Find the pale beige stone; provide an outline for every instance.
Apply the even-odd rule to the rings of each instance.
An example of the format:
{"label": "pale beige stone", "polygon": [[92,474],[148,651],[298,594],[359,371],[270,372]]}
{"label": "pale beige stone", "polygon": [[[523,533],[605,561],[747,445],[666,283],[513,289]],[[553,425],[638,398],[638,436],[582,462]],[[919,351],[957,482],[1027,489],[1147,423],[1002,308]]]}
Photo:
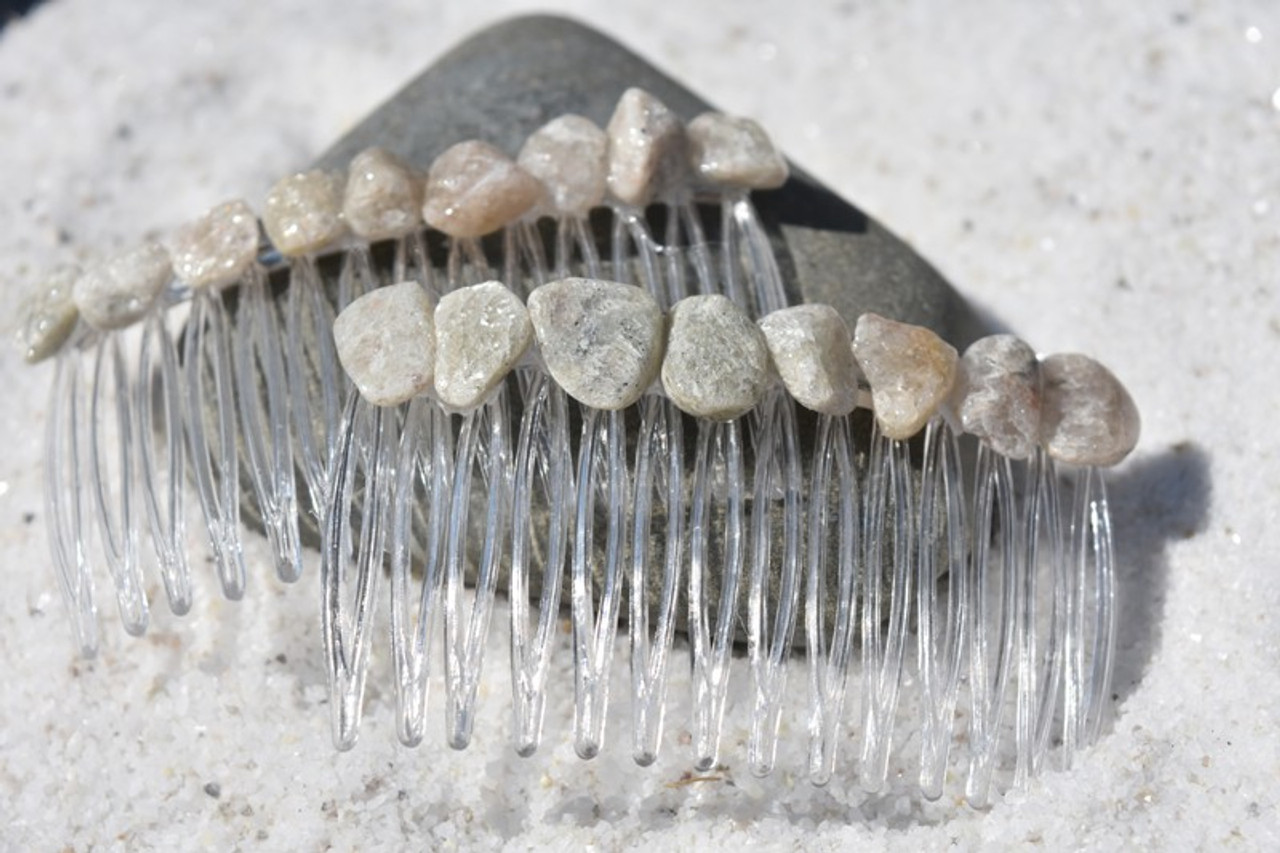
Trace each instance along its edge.
{"label": "pale beige stone", "polygon": [[377,147],[366,149],[355,156],[349,166],[343,202],[343,215],[348,226],[357,235],[369,241],[399,238],[420,227],[424,188],[421,176],[405,162],[390,152]]}
{"label": "pale beige stone", "polygon": [[985,337],[970,345],[959,362],[956,382],[951,397],[951,404],[964,430],[987,443],[995,452],[1013,459],[1025,459],[1034,452],[1039,443],[1041,407],[1041,379],[1039,362],[1033,349],[1016,336],[1004,334]]}
{"label": "pale beige stone", "polygon": [[418,282],[408,281],[368,292],[349,304],[336,318],[333,328],[334,342],[340,362],[364,398],[375,406],[395,406],[432,388],[435,362],[435,340],[432,305],[428,295]]}
{"label": "pale beige stone", "polygon": [[787,163],[762,127],[751,119],[710,112],[694,118],[687,127],[689,166],[701,180],[715,185],[755,189],[774,189],[785,184],[789,173]]}
{"label": "pale beige stone", "polygon": [[1047,357],[1041,364],[1043,383],[1043,404],[1041,426],[1041,441],[1050,455],[1059,461],[1077,465],[1110,466],[1121,462],[1135,447],[1141,431],[1141,418],[1135,403],[1120,381],[1103,365],[1086,356],[1077,354],[1058,354]]}
{"label": "pale beige stone", "polygon": [[850,333],[841,315],[829,305],[806,304],[775,311],[760,320],[759,325],[764,334],[773,363],[787,390],[800,404],[812,410],[831,415],[845,415],[856,406],[859,373],[853,356]]}
{"label": "pale beige stone", "polygon": [[123,328],[142,318],[150,309],[159,294],[172,277],[172,269],[168,253],[159,243],[149,242],[113,257],[86,270],[76,281],[73,288],[74,301],[80,313],[88,323],[96,328],[106,330]]}
{"label": "pale beige stone", "polygon": [[583,215],[603,201],[607,188],[608,164],[608,136],[595,123],[578,115],[569,114],[558,117],[542,127],[527,139],[518,156],[518,164],[541,182],[547,191],[544,204],[549,212],[561,215]]}
{"label": "pale beige stone", "polygon": [[25,320],[19,334],[25,360],[29,363],[37,363],[57,353],[76,327],[79,317],[79,312],[73,299],[73,286],[82,273],[76,266],[62,266],[51,271],[39,284],[23,305]]}
{"label": "pale beige stone", "polygon": [[237,281],[255,260],[259,251],[260,233],[257,216],[244,200],[233,200],[214,207],[198,219],[179,228],[170,236],[169,247],[176,278],[192,287],[224,287]]}
{"label": "pale beige stone", "polygon": [[527,350],[533,339],[533,329],[527,308],[514,293],[500,282],[491,281],[455,290],[442,297],[435,311],[436,352],[435,369],[435,388],[438,399],[447,406],[460,410],[468,410],[479,406],[507,375]]}
{"label": "pale beige stone", "polygon": [[765,335],[743,310],[725,296],[716,294],[689,297],[677,302],[671,311],[667,348],[661,373],[665,391],[681,410],[691,415],[719,420],[730,420],[750,411],[762,398],[770,382],[769,355]]}
{"label": "pale beige stone", "polygon": [[655,380],[662,360],[663,316],[658,304],[646,291],[631,285],[592,279],[568,278],[540,286],[529,295],[528,308],[542,357],[550,376],[574,399],[598,409],[619,410],[635,402]]}
{"label": "pale beige stone", "polygon": [[263,226],[276,249],[286,256],[299,256],[320,250],[332,244],[344,236],[346,229],[342,216],[344,180],[340,174],[314,170],[289,176],[278,181],[268,193],[262,216]]}
{"label": "pale beige stone", "polygon": [[625,204],[641,206],[677,190],[685,175],[686,140],[682,123],[660,100],[642,89],[630,88],[622,95],[608,124],[609,154],[608,187],[613,196]]}
{"label": "pale beige stone", "polygon": [[479,237],[498,230],[527,212],[542,198],[543,190],[541,183],[494,146],[485,142],[472,140],[455,144],[438,157],[429,169],[423,213],[426,224],[454,237]]}
{"label": "pale beige stone", "polygon": [[958,358],[956,350],[928,329],[890,320],[868,312],[860,317],[855,327],[853,349],[856,360],[871,387],[875,417],[882,433],[891,439],[904,440],[918,433],[938,411],[953,386]]}

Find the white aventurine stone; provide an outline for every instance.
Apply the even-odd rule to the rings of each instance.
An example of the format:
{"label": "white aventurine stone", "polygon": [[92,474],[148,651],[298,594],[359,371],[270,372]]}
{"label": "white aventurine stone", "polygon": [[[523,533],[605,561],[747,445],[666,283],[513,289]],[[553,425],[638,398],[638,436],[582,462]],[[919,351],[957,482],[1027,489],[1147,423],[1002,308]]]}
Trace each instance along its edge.
{"label": "white aventurine stone", "polygon": [[506,376],[529,347],[533,338],[533,329],[527,308],[514,293],[500,282],[492,281],[451,291],[439,300],[434,317],[436,338],[435,387],[437,396],[444,405],[461,410],[471,409],[481,404],[490,393]]}
{"label": "white aventurine stone", "polygon": [[1039,442],[1041,407],[1041,383],[1040,366],[1033,349],[1014,335],[992,335],[978,340],[969,346],[959,363],[955,386],[951,395],[952,405],[965,431],[986,442],[995,452],[1013,459],[1025,459],[1033,453]]}
{"label": "white aventurine stone", "polygon": [[574,399],[598,409],[619,410],[635,402],[655,380],[662,360],[663,316],[654,298],[636,286],[607,281],[571,277],[538,287],[529,295],[528,308],[544,362],[550,375]]}
{"label": "white aventurine stone", "polygon": [[1041,440],[1049,454],[1059,461],[1077,465],[1110,466],[1121,462],[1137,444],[1141,428],[1140,416],[1134,401],[1121,383],[1107,368],[1087,356],[1076,354],[1057,354],[1046,358],[1041,365],[1043,381],[1043,404],[1041,426]]}
{"label": "white aventurine stone", "polygon": [[164,247],[156,243],[146,243],[88,269],[76,281],[73,290],[76,306],[86,321],[98,329],[108,330],[126,327],[143,317],[173,274],[169,256]]}
{"label": "white aventurine stone", "polygon": [[812,410],[831,415],[845,415],[855,407],[858,388],[858,371],[851,346],[851,335],[844,320],[834,308],[819,304],[806,304],[775,311],[760,320],[759,325],[764,334],[774,365],[789,393],[802,405]]}
{"label": "white aventurine stone", "polygon": [[349,304],[336,318],[333,328],[334,340],[339,360],[363,397],[374,406],[395,406],[432,388],[435,353],[435,340],[431,300],[418,282],[407,281],[366,293]]}
{"label": "white aventurine stone", "polygon": [[667,349],[661,373],[666,392],[679,408],[690,415],[730,421],[750,410],[761,400],[769,384],[769,353],[764,334],[736,304],[722,294],[688,297],[676,303],[671,312]]}
{"label": "white aventurine stone", "polygon": [[262,216],[263,225],[272,243],[284,256],[298,256],[319,250],[340,239],[346,231],[342,217],[343,177],[339,174],[315,170],[289,176],[278,181],[268,193]]}
{"label": "white aventurine stone", "polygon": [[422,216],[428,224],[451,236],[460,238],[477,237],[494,232],[528,212],[542,198],[543,190],[541,183],[494,146],[485,142],[473,140],[455,144],[436,158],[429,170]]}
{"label": "white aventurine stone", "polygon": [[712,184],[750,189],[774,189],[786,183],[789,172],[786,162],[761,126],[751,119],[709,112],[692,119],[687,128],[690,167],[701,179]]}
{"label": "white aventurine stone", "polygon": [[642,89],[630,88],[622,95],[608,124],[609,150],[608,185],[612,194],[623,203],[642,206],[677,187],[685,172],[686,141],[682,123],[661,101]]}
{"label": "white aventurine stone", "polygon": [[882,433],[890,439],[905,440],[919,432],[938,410],[953,386],[958,362],[957,351],[929,329],[886,319],[871,312],[860,316],[855,328],[853,348],[855,357],[872,390],[872,400],[876,419]]}
{"label": "white aventurine stone", "polygon": [[355,234],[367,240],[374,241],[404,236],[420,226],[423,197],[423,180],[408,164],[388,151],[377,147],[364,150],[354,157],[349,166],[343,204],[343,214],[347,224]]}
{"label": "white aventurine stone", "polygon": [[74,284],[81,274],[80,268],[73,266],[62,266],[51,271],[39,285],[37,289],[26,301],[24,306],[26,318],[20,333],[20,340],[26,362],[34,364],[56,353],[70,336],[79,318],[79,313],[72,296]]}
{"label": "white aventurine stone", "polygon": [[169,246],[175,277],[192,287],[224,287],[237,281],[257,257],[260,239],[258,220],[250,206],[242,200],[233,200],[214,207],[198,219],[178,228],[170,237]]}
{"label": "white aventurine stone", "polygon": [[570,113],[556,118],[531,135],[526,141],[518,156],[518,164],[543,184],[546,190],[546,204],[550,212],[562,215],[583,215],[603,201],[607,187],[608,165],[608,138],[603,130],[590,120]]}

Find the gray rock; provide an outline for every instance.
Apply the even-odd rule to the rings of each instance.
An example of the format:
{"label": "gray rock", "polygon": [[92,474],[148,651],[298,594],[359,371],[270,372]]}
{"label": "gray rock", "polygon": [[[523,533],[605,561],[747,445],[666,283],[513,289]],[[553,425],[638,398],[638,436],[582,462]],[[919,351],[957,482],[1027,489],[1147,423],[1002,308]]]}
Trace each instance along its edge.
{"label": "gray rock", "polygon": [[620,410],[634,403],[655,380],[662,360],[663,316],[652,296],[635,286],[613,282],[571,277],[538,287],[529,295],[528,308],[546,369],[567,394],[580,402],[599,409]]}
{"label": "gray rock", "polygon": [[883,434],[891,439],[906,440],[917,434],[938,411],[953,387],[958,359],[956,350],[928,329],[887,319],[869,312],[858,319],[854,334],[853,350],[859,366],[870,384],[876,420]]}
{"label": "gray rock", "polygon": [[29,363],[34,364],[56,354],[74,330],[79,318],[79,313],[73,298],[73,288],[82,271],[77,267],[68,265],[56,268],[47,274],[21,308],[25,313],[25,319],[19,333],[25,360]]}
{"label": "gray rock", "polygon": [[434,383],[435,341],[432,306],[428,295],[419,283],[409,281],[374,290],[355,299],[336,318],[333,328],[334,343],[340,363],[363,397],[375,406],[395,406],[430,389]]}
{"label": "gray rock", "polygon": [[1050,456],[1059,461],[1075,465],[1104,467],[1118,464],[1133,450],[1139,438],[1141,427],[1140,415],[1134,401],[1121,383],[1105,366],[1086,356],[1078,354],[1056,354],[1045,359],[1041,365],[1043,380],[1043,412],[1041,424],[1041,439]]}
{"label": "gray rock", "polygon": [[223,287],[237,282],[257,257],[260,241],[260,231],[257,216],[247,202],[237,199],[216,206],[199,218],[175,230],[168,241],[175,277],[192,287]]}
{"label": "gray rock", "polygon": [[361,152],[350,162],[343,203],[343,215],[347,224],[356,235],[371,241],[400,237],[420,227],[424,188],[422,177],[400,158],[384,149],[374,147]]}
{"label": "gray rock", "polygon": [[526,140],[518,156],[519,165],[543,183],[545,190],[544,205],[550,213],[561,215],[585,215],[592,208],[602,203],[607,189],[608,165],[608,137],[598,125],[586,118],[571,114],[558,117],[535,132]]}
{"label": "gray rock", "polygon": [[676,303],[671,310],[669,334],[661,374],[665,391],[681,410],[691,415],[719,420],[731,420],[744,414],[760,402],[770,382],[770,360],[765,335],[740,307],[723,295],[690,296]]}
{"label": "gray rock", "polygon": [[699,179],[713,185],[751,189],[776,189],[785,183],[789,174],[786,162],[763,128],[752,119],[730,116],[716,112],[707,112],[691,120],[687,128],[689,166]]}
{"label": "gray rock", "polygon": [[428,174],[423,216],[428,225],[454,237],[479,237],[498,230],[530,210],[542,198],[543,186],[495,146],[485,141],[469,140],[450,147],[433,162]]}
{"label": "gray rock", "polygon": [[317,169],[288,176],[278,181],[268,192],[262,215],[263,226],[276,249],[286,256],[297,256],[316,252],[334,243],[347,232],[342,216],[344,181],[341,173]]}
{"label": "gray rock", "polygon": [[533,329],[526,307],[513,292],[500,282],[491,281],[451,291],[441,298],[435,313],[436,353],[434,385],[438,399],[449,407],[464,411],[477,407],[506,376],[533,342]]}
{"label": "gray rock", "polygon": [[84,271],[73,286],[74,301],[82,317],[95,328],[109,330],[127,327],[145,316],[173,274],[168,252],[159,243],[149,242],[119,254]]}
{"label": "gray rock", "polygon": [[952,405],[965,431],[984,441],[999,454],[1015,459],[1025,459],[1033,453],[1039,444],[1041,409],[1041,382],[1040,367],[1035,351],[1017,336],[1002,334],[982,338],[970,345],[961,358],[952,397]]}
{"label": "gray rock", "polygon": [[812,410],[831,415],[845,415],[856,406],[859,373],[853,354],[849,329],[836,310],[827,305],[801,305],[773,312],[761,319],[759,325],[765,337],[774,366],[791,396],[802,405]]}

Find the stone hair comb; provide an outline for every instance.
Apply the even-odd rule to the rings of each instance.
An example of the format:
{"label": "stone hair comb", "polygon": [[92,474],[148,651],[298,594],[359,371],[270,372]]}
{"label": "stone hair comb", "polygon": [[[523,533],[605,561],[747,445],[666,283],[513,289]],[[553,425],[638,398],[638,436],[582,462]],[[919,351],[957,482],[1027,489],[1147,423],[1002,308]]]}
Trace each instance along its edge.
{"label": "stone hair comb", "polygon": [[[784,703],[808,703],[809,777],[817,784],[850,767],[870,791],[885,785],[893,739],[918,738],[920,790],[940,797],[949,766],[967,760],[966,797],[980,805],[1006,771],[1021,785],[1059,754],[1063,766],[1097,737],[1108,706],[1115,630],[1113,545],[1103,469],[1121,461],[1136,444],[1140,419],[1129,395],[1107,369],[1083,355],[1042,356],[1011,335],[989,335],[947,283],[879,225],[787,165],[755,123],[722,115],[618,45],[562,19],[531,18],[495,27],[457,48],[307,170],[279,181],[258,213],[236,200],[171,234],[84,270],[58,270],[34,301],[23,336],[29,360],[57,358],[45,459],[50,543],[78,648],[91,657],[99,645],[94,586],[105,569],[129,634],[147,631],[152,566],[175,614],[191,607],[193,558],[186,549],[190,480],[224,596],[239,600],[251,585],[241,546],[245,523],[266,533],[282,582],[318,569],[335,743],[347,749],[357,737],[377,611],[387,607],[399,738],[411,746],[425,737],[429,686],[442,678],[445,737],[457,749],[468,744],[497,593],[509,600],[514,746],[524,756],[539,747],[551,656],[573,655],[575,751],[586,759],[601,750],[620,626],[629,645],[632,755],[643,765],[658,755],[673,650],[687,647],[693,687],[692,752],[698,769],[715,767],[731,681],[747,698],[747,764],[759,775],[772,770]],[[590,89],[565,83],[573,66],[597,69]]]}

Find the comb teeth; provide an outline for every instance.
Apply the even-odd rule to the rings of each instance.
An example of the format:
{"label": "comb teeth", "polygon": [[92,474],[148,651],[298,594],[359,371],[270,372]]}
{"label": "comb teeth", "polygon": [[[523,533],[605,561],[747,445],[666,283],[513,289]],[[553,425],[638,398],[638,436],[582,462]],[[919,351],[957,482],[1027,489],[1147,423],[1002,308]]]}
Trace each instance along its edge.
{"label": "comb teeth", "polygon": [[699,770],[717,766],[731,680],[747,678],[747,763],[759,775],[774,769],[780,714],[808,670],[809,778],[822,785],[853,755],[862,785],[873,792],[885,786],[893,741],[919,736],[919,787],[928,798],[942,795],[951,746],[968,742],[967,798],[983,804],[1012,752],[1014,784],[1026,784],[1058,744],[1063,765],[1097,737],[1107,705],[1114,631],[1113,555],[1105,486],[1098,470],[1061,468],[1041,450],[1017,463],[979,445],[971,455],[945,419],[936,417],[916,444],[884,438],[865,413],[813,416],[777,390],[744,418],[726,422],[688,418],[663,396],[647,395],[624,412],[597,411],[573,401],[531,360],[518,367],[481,408],[453,415],[427,397],[384,410],[365,403],[339,368],[330,331],[335,311],[379,284],[414,278],[436,294],[499,276],[523,293],[553,278],[577,274],[639,284],[666,307],[690,293],[724,293],[756,318],[787,303],[767,238],[745,193],[728,192],[719,201],[720,244],[706,241],[703,211],[686,201],[666,204],[660,241],[639,209],[614,209],[607,220],[561,217],[548,235],[525,221],[484,242],[419,231],[375,249],[356,242],[337,256],[293,258],[286,272],[271,251],[230,294],[176,291],[137,330],[85,335],[58,356],[46,462],[53,552],[81,651],[97,650],[93,567],[107,565],[126,631],[140,635],[148,623],[141,537],[146,526],[171,610],[183,614],[191,605],[191,569],[182,546],[186,470],[191,470],[223,593],[239,599],[248,583],[240,542],[242,494],[271,543],[279,578],[296,580],[306,559],[301,542],[309,518],[320,530],[324,636],[336,745],[348,749],[357,739],[377,610],[389,605],[398,737],[411,746],[426,736],[430,685],[443,675],[445,737],[457,749],[469,742],[496,594],[509,594],[514,747],[524,756],[539,748],[551,657],[562,653],[560,619],[567,591],[575,695],[574,748],[585,759],[603,749],[617,630],[625,612],[631,670],[631,754],[642,765],[658,756],[675,635],[685,635],[692,678],[692,752]]}

